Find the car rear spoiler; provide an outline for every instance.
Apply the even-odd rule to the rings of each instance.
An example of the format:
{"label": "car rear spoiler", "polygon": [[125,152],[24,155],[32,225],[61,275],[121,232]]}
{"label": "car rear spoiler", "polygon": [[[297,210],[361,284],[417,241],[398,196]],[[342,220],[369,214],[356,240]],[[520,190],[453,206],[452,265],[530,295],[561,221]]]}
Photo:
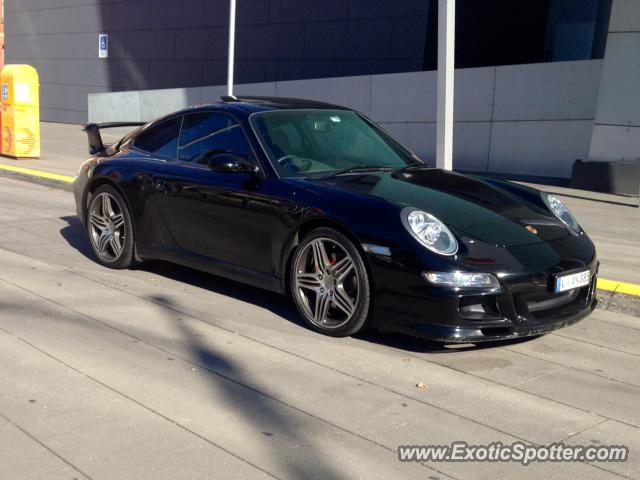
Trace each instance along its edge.
{"label": "car rear spoiler", "polygon": [[83,126],[83,130],[87,133],[90,155],[98,155],[104,153],[106,148],[102,140],[100,131],[103,129],[129,127],[139,127],[145,125],[145,122],[113,122],[109,123],[90,123]]}

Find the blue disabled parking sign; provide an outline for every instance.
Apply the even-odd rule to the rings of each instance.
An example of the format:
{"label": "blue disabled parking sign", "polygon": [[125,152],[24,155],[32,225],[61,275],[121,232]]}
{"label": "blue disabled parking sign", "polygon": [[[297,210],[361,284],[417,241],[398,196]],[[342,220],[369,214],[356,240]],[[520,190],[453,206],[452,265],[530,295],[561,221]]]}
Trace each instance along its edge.
{"label": "blue disabled parking sign", "polygon": [[109,41],[108,34],[99,34],[99,58],[108,58],[108,51]]}

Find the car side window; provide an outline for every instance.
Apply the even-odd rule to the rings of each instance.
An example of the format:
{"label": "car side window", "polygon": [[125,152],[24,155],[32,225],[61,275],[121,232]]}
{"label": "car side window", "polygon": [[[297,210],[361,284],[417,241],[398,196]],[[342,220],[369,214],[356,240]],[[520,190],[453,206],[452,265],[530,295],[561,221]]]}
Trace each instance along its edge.
{"label": "car side window", "polygon": [[250,158],[251,148],[241,127],[232,117],[219,113],[208,112],[188,115],[184,117],[178,150],[178,159],[184,161],[204,164],[214,153],[231,153]]}
{"label": "car side window", "polygon": [[177,154],[178,142],[182,117],[174,117],[154,125],[147,130],[138,135],[133,144],[138,148],[154,155],[169,159],[175,159]]}

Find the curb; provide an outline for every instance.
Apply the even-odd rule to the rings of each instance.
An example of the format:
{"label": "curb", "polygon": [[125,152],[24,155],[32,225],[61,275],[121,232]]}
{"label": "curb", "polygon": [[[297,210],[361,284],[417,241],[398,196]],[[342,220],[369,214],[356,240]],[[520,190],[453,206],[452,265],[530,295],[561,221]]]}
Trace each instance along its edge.
{"label": "curb", "polygon": [[60,189],[68,191],[72,191],[73,177],[41,171],[10,165],[0,163],[0,176],[15,179],[23,180],[32,183],[43,185],[52,188]]}
{"label": "curb", "polygon": [[628,295],[632,296],[636,296],[640,297],[640,285],[609,280],[603,278],[599,278],[597,284],[597,289],[615,293]]}
{"label": "curb", "polygon": [[597,308],[604,310],[636,317],[640,317],[640,297],[638,296],[598,289],[597,292],[598,303]]}

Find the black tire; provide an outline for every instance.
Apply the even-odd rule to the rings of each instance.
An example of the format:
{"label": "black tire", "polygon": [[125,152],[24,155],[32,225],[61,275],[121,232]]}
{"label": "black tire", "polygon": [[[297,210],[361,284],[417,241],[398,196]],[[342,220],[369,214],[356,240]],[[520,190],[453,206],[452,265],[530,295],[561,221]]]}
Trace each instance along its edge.
{"label": "black tire", "polygon": [[[351,240],[343,234],[331,228],[322,227],[314,230],[304,237],[293,254],[290,273],[291,296],[300,315],[311,329],[330,336],[341,337],[353,335],[365,329],[372,309],[370,279],[361,254]],[[328,245],[331,251],[327,273],[323,280],[314,279],[309,282],[318,282],[318,285],[300,286],[303,281],[297,278],[302,274],[306,276],[320,276],[315,266],[314,246],[319,243]],[[318,303],[315,297],[320,290],[327,292],[333,288],[330,299],[325,300],[330,305],[322,311],[326,311],[326,320],[322,321],[325,315],[317,316]],[[332,272],[331,269],[339,267],[343,259],[348,271],[346,280],[338,281],[340,272]],[[339,305],[344,305],[343,294],[351,292],[351,303],[345,309]],[[345,318],[334,320],[331,316],[338,317],[343,314]],[[312,265],[310,273],[306,270],[310,261]],[[312,302],[316,308],[314,312],[311,308]],[[345,281],[350,283],[348,288],[344,285]],[[350,266],[348,263],[347,255],[352,262]],[[336,255],[340,255],[341,261],[337,260]],[[353,312],[349,316],[347,310]]]}
{"label": "black tire", "polygon": [[[86,224],[90,244],[97,262],[106,267],[114,269],[126,269],[132,267],[135,263],[134,248],[134,232],[130,213],[126,202],[123,197],[115,187],[106,184],[101,186],[92,193],[86,212]],[[100,232],[104,232],[106,230],[110,231],[112,241],[108,241],[105,250],[100,250],[102,243],[101,238],[103,238]],[[103,202],[106,194],[112,206],[111,211],[114,215],[104,214]],[[100,218],[92,217],[92,214],[101,213]],[[116,240],[120,248],[116,248]],[[121,220],[118,214],[122,215]]]}

